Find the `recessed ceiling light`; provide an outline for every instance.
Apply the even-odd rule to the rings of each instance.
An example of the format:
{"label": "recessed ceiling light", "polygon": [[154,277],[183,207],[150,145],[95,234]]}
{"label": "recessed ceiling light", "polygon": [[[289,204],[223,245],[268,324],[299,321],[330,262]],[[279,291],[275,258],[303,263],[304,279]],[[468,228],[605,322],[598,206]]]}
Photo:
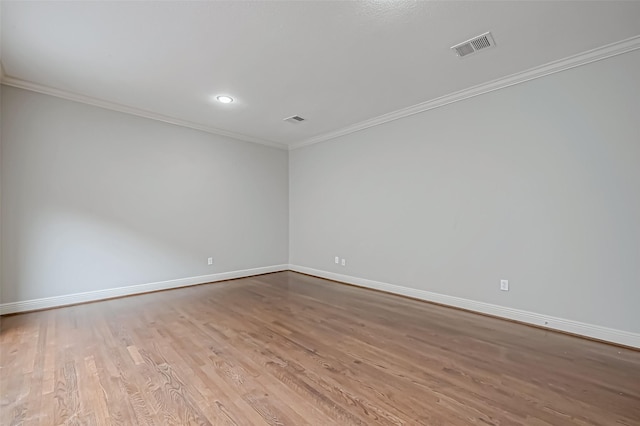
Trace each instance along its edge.
{"label": "recessed ceiling light", "polygon": [[222,103],[229,104],[227,103],[231,103],[235,100],[231,97],[226,95],[221,95],[216,97],[217,100]]}

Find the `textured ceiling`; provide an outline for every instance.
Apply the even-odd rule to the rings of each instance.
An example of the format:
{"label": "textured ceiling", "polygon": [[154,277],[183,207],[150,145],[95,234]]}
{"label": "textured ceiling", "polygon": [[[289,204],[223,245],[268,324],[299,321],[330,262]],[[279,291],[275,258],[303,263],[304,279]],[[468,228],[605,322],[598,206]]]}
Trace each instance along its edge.
{"label": "textured ceiling", "polygon": [[[3,0],[1,7],[1,60],[8,77],[135,108],[256,139],[288,145],[299,143],[413,105],[640,34],[640,2],[592,1],[486,1],[258,2],[17,2]],[[450,51],[450,46],[487,31],[493,32],[497,47],[460,60]],[[218,104],[211,97],[223,93],[237,98],[231,105]],[[304,123],[290,124],[281,119],[296,114],[308,119]]]}

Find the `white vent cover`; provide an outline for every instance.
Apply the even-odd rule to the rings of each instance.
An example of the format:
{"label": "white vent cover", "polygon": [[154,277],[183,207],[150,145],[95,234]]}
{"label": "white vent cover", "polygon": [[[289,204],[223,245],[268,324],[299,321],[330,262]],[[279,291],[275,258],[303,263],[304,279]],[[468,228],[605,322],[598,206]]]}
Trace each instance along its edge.
{"label": "white vent cover", "polygon": [[305,121],[305,119],[297,115],[293,115],[295,116],[288,117],[282,120],[292,123],[298,123],[304,121]]}
{"label": "white vent cover", "polygon": [[452,51],[453,49],[459,57],[463,57],[474,53],[478,51],[490,48],[495,47],[495,42],[490,32],[488,32],[451,47]]}

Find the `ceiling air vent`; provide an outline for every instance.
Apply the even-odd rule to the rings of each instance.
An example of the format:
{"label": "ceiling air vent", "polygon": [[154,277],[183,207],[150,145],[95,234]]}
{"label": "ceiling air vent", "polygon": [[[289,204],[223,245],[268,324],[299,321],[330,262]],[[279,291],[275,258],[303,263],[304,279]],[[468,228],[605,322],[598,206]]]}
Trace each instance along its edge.
{"label": "ceiling air vent", "polygon": [[305,119],[297,115],[296,115],[289,117],[282,120],[284,121],[292,123],[296,123],[300,122],[305,121]]}
{"label": "ceiling air vent", "polygon": [[490,48],[495,47],[495,42],[490,32],[488,32],[473,38],[464,42],[451,47],[452,51],[453,49],[459,57],[463,57],[474,53],[478,51]]}

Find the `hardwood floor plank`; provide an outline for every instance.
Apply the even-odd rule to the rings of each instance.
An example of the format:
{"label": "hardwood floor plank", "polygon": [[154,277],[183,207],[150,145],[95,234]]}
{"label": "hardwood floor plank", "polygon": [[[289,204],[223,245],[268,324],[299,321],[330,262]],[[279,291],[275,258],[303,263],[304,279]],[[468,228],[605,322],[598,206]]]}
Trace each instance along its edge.
{"label": "hardwood floor plank", "polygon": [[91,355],[85,358],[85,364],[88,377],[87,391],[92,395],[88,398],[88,409],[92,409],[95,414],[95,418],[97,423],[102,425],[109,424],[109,414],[106,401],[107,401],[107,393],[101,382],[98,370],[96,365],[94,356]]}
{"label": "hardwood floor plank", "polygon": [[31,425],[461,425],[471,424],[545,426],[578,425],[640,425],[640,352],[613,346],[457,310],[344,285],[291,272],[283,272],[237,280],[0,318],[0,424]]}

